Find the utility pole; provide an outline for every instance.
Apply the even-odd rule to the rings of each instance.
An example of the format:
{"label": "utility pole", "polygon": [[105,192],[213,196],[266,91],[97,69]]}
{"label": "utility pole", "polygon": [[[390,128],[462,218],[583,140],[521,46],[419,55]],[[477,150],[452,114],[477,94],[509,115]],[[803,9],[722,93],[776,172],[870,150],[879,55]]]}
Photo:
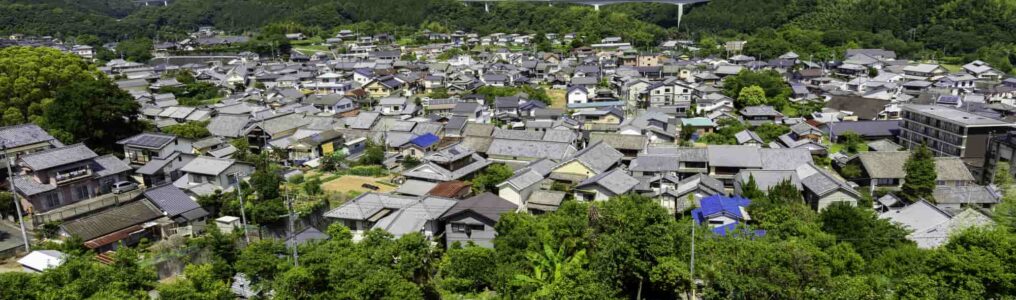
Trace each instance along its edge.
{"label": "utility pole", "polygon": [[22,236],[26,252],[31,252],[30,241],[27,235],[27,233],[23,218],[23,211],[22,211],[15,184],[11,165],[12,161],[7,153],[6,140],[0,140],[5,161],[7,164],[8,179],[10,186],[10,192],[14,202]]}
{"label": "utility pole", "polygon": [[692,223],[691,247],[690,268],[691,292],[691,299],[696,299],[696,284],[694,276],[695,266],[695,229],[699,224],[695,224],[695,220],[693,217],[691,221]]}
{"label": "utility pole", "polygon": [[241,186],[242,184],[242,180],[240,176],[240,171],[233,174],[237,181],[237,196],[240,204],[240,208],[241,218],[245,240],[247,244],[250,244],[246,218],[245,215],[244,202],[242,194]]}
{"label": "utility pole", "polygon": [[288,217],[289,221],[288,224],[290,235],[289,233],[289,238],[291,242],[291,246],[293,253],[294,266],[299,266],[298,259],[298,250],[297,248],[298,244],[294,237],[296,237],[294,225],[294,220],[293,199],[290,197],[289,188],[288,186],[286,189],[286,196],[289,216]]}

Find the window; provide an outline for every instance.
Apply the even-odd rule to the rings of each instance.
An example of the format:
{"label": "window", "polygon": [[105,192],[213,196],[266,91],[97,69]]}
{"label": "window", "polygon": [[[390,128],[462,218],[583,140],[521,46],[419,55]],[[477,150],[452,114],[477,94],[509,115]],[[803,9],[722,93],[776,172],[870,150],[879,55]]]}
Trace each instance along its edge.
{"label": "window", "polygon": [[484,231],[484,225],[480,224],[474,224],[456,223],[452,223],[451,226],[453,232],[458,233],[467,233],[477,231]]}
{"label": "window", "polygon": [[52,208],[60,206],[59,194],[54,192],[46,195],[44,200],[45,202],[45,206],[48,208]]}
{"label": "window", "polygon": [[82,185],[74,188],[75,195],[78,200],[83,200],[89,198],[89,194],[88,187],[87,185]]}

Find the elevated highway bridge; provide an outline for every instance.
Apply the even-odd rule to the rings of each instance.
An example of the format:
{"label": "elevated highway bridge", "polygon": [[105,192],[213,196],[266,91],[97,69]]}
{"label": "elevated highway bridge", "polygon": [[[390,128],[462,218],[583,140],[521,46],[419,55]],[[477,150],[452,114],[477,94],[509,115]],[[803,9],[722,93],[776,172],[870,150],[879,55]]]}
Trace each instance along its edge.
{"label": "elevated highway bridge", "polygon": [[485,11],[489,12],[489,3],[498,2],[524,2],[547,3],[550,5],[557,3],[580,4],[593,6],[595,10],[599,10],[600,6],[613,4],[628,3],[660,3],[677,5],[679,10],[678,13],[678,27],[680,27],[681,17],[683,14],[683,8],[685,4],[690,4],[706,2],[710,0],[460,0],[464,2],[480,2],[484,4]]}

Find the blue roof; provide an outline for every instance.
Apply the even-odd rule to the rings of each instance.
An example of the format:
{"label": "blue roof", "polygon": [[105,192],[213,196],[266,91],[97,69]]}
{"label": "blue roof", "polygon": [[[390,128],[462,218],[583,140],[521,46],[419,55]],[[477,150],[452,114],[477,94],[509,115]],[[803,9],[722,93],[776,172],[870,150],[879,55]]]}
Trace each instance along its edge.
{"label": "blue roof", "polygon": [[732,197],[728,197],[721,195],[714,195],[702,199],[700,202],[700,207],[692,211],[692,215],[697,223],[701,223],[710,216],[712,216],[725,213],[736,219],[744,219],[740,208],[750,205],[751,201],[747,199],[738,196]]}
{"label": "blue roof", "polygon": [[426,134],[418,136],[409,141],[413,144],[422,148],[426,148],[437,143],[440,139],[439,137],[431,133],[426,133]]}

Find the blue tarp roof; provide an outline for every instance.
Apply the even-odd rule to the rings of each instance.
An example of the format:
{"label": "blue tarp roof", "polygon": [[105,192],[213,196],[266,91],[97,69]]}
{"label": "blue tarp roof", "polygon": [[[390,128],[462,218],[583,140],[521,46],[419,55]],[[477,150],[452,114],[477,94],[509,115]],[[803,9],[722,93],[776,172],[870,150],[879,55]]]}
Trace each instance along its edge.
{"label": "blue tarp roof", "polygon": [[721,195],[714,195],[705,198],[700,201],[700,207],[692,211],[693,218],[700,223],[705,220],[709,216],[716,215],[725,212],[737,219],[743,219],[744,217],[741,213],[740,207],[746,207],[752,202],[745,198],[734,196],[736,197],[728,197]]}
{"label": "blue tarp roof", "polygon": [[426,148],[438,142],[440,139],[439,137],[431,133],[426,133],[426,134],[418,136],[410,141],[413,144],[422,148]]}

